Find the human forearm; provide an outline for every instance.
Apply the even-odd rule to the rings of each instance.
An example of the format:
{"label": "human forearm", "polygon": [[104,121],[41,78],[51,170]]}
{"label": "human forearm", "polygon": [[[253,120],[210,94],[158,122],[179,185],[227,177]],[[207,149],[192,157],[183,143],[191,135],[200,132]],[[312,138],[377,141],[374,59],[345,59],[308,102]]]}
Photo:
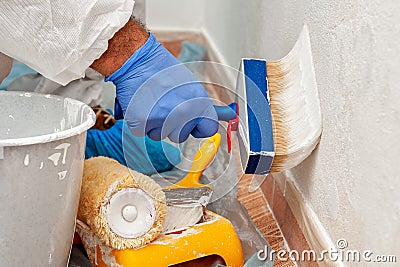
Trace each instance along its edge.
{"label": "human forearm", "polygon": [[0,53],[0,85],[2,81],[9,73],[10,73],[13,61],[13,59],[7,56],[2,53]]}
{"label": "human forearm", "polygon": [[216,133],[218,129],[217,115],[212,102],[201,84],[197,82],[193,74],[157,41],[153,34],[149,34],[138,22],[130,21],[110,39],[108,49],[91,67],[106,76],[105,81],[110,81],[114,83],[116,90],[116,107],[120,106],[120,110],[132,133],[138,136],[148,135],[152,140],[160,140],[167,137],[174,142],[182,142],[188,138],[190,134],[198,138],[208,137]]}
{"label": "human forearm", "polygon": [[123,65],[126,60],[139,48],[145,43],[149,36],[147,30],[141,25],[137,22],[132,19],[130,19],[125,26],[120,29],[108,42],[108,48],[101,56],[101,57],[94,61],[91,67],[106,77],[109,76]]}

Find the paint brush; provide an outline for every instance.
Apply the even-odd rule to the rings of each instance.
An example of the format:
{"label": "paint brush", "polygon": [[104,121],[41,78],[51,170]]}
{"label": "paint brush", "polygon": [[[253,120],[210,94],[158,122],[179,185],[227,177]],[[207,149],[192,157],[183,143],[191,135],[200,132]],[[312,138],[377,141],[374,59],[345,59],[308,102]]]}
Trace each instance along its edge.
{"label": "paint brush", "polygon": [[268,84],[271,109],[272,114],[275,155],[271,170],[273,172],[280,172],[291,168],[297,165],[310,155],[319,142],[322,131],[322,119],[311,49],[311,45],[307,26],[304,26],[299,38],[292,50],[285,57],[278,61],[272,62],[267,62]]}
{"label": "paint brush", "polygon": [[[300,163],[309,156],[319,142],[322,131],[322,119],[311,51],[311,47],[308,30],[305,26],[292,50],[283,59],[273,62],[268,62],[264,59],[242,59],[241,73],[238,79],[237,98],[240,109],[240,126],[238,130],[240,154],[243,168],[247,174],[266,174],[270,172],[280,172],[292,168]],[[262,181],[260,180],[252,183],[252,189],[258,188]]]}
{"label": "paint brush", "polygon": [[[270,62],[263,60],[242,60],[242,71],[249,79],[240,77],[242,86],[238,88],[238,93],[243,100],[240,106],[243,124],[238,129],[240,152],[245,154],[242,158],[242,164],[246,169],[246,173],[252,174],[257,173],[262,175],[244,176],[239,182],[238,199],[247,210],[250,216],[257,225],[265,226],[264,222],[268,220],[268,215],[260,211],[259,207],[265,205],[265,195],[259,187],[269,172],[280,172],[295,167],[308,157],[319,143],[322,131],[322,119],[311,49],[311,45],[307,26],[304,27],[297,41],[291,51],[284,57],[278,61]],[[264,96],[266,105],[261,108],[265,116],[254,116],[248,109],[258,104],[248,96],[255,93]],[[260,125],[261,131],[251,124],[254,118],[261,119]],[[261,227],[261,231],[266,238],[269,234],[268,229]],[[249,80],[258,86],[246,86],[246,82],[250,84]],[[253,136],[257,135],[257,129],[260,134],[258,139]],[[253,111],[259,111],[259,107],[255,107]],[[248,92],[252,89],[257,92]]]}

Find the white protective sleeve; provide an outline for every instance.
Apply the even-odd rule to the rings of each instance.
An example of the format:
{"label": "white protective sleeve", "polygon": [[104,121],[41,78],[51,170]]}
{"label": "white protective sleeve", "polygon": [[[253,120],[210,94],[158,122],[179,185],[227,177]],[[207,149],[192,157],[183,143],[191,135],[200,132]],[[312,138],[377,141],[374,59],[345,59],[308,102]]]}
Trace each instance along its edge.
{"label": "white protective sleeve", "polygon": [[0,0],[0,51],[7,55],[24,63],[44,76],[63,85],[73,80],[83,77],[86,69],[106,51],[109,39],[128,21],[132,13],[134,0],[44,0],[40,1],[34,0]]}

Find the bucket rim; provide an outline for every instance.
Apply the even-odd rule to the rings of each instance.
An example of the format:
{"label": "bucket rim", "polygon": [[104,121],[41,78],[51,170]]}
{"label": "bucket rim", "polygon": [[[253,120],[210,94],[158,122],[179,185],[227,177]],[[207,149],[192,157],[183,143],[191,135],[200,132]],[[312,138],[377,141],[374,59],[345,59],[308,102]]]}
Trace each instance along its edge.
{"label": "bucket rim", "polygon": [[48,94],[44,94],[32,92],[16,91],[0,91],[0,97],[3,95],[16,95],[28,97],[44,97],[48,99],[55,99],[59,101],[63,101],[67,100],[74,105],[80,106],[83,110],[84,122],[72,128],[68,129],[58,132],[28,137],[5,139],[0,139],[0,147],[14,146],[18,146],[31,145],[50,142],[65,139],[77,135],[79,135],[85,132],[95,124],[96,120],[96,116],[93,110],[86,104],[80,101],[70,98],[54,95]]}

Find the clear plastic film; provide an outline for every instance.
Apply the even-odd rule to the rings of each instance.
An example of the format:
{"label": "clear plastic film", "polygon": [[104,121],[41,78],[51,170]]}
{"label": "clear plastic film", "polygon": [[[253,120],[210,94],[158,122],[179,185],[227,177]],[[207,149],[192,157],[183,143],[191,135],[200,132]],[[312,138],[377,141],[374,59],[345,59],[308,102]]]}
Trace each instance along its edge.
{"label": "clear plastic film", "polygon": [[[257,253],[262,250],[272,250],[265,239],[254,224],[247,212],[237,199],[237,188],[239,180],[237,160],[235,151],[228,153],[227,148],[226,127],[226,123],[222,122],[219,131],[221,135],[221,145],[214,160],[204,172],[200,180],[203,183],[212,185],[214,189],[213,197],[206,208],[228,219],[233,225],[240,239],[247,266],[251,267],[256,266],[272,266],[274,262],[268,261],[257,261]],[[174,183],[184,177],[198,148],[204,139],[189,138],[185,143],[180,145],[182,162],[172,170],[167,172],[156,174],[152,176],[161,186]]]}

